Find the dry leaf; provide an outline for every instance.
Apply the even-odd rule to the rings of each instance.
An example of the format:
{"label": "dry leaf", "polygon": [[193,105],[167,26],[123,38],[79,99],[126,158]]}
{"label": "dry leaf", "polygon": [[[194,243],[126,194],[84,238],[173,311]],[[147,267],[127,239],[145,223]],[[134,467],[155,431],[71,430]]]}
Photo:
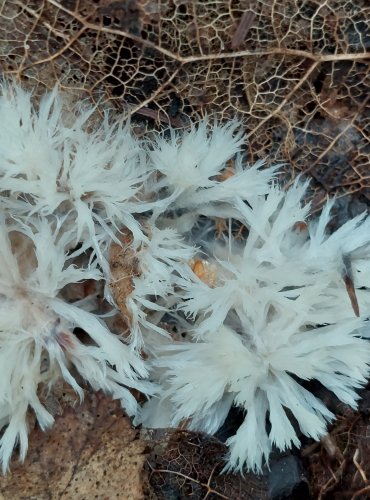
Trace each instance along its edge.
{"label": "dry leaf", "polygon": [[265,158],[286,163],[284,181],[287,185],[301,172],[313,178],[311,195],[316,210],[325,201],[327,194],[347,195],[356,192],[370,198],[370,122],[369,117],[370,73],[370,8],[368,0],[353,2],[346,0],[309,1],[279,0],[272,2],[261,0],[241,0],[237,2],[222,0],[199,1],[175,0],[113,0],[3,0],[0,12],[0,62],[5,75],[15,75],[30,86],[51,87],[57,82],[61,87],[82,92],[102,107],[111,106],[149,119],[181,126],[201,115],[229,118],[237,115],[244,117],[250,162]]}
{"label": "dry leaf", "polygon": [[137,431],[133,429],[130,420],[123,415],[118,403],[98,393],[99,394],[87,394],[83,404],[65,408],[62,416],[56,417],[55,424],[51,430],[45,433],[38,429],[31,431],[28,456],[22,466],[14,458],[11,467],[11,473],[0,479],[0,497],[4,500],[33,499],[41,500],[89,498],[104,499],[140,500],[146,497],[147,476],[142,467],[146,461],[146,443],[139,438]]}

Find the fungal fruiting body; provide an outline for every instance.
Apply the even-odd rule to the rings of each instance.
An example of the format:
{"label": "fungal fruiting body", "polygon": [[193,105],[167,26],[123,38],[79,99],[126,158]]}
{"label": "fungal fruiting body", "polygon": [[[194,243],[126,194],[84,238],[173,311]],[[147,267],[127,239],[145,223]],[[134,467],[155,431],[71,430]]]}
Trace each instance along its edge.
{"label": "fungal fruiting body", "polygon": [[[318,218],[309,219],[310,206],[304,202],[308,184],[298,179],[287,191],[277,184],[278,166],[265,167],[262,160],[248,167],[243,156],[244,140],[240,122],[233,121],[224,125],[204,120],[184,131],[173,131],[142,142],[132,134],[129,124],[106,113],[101,123],[94,120],[95,108],[87,105],[70,106],[57,88],[44,96],[37,107],[32,95],[14,83],[3,83],[0,98],[0,372],[0,460],[6,472],[15,445],[19,442],[21,459],[26,456],[28,439],[27,411],[33,411],[41,428],[52,426],[53,418],[39,399],[40,386],[50,387],[61,377],[83,398],[83,383],[118,398],[128,413],[147,427],[184,425],[213,434],[222,426],[232,406],[241,407],[245,419],[228,441],[229,455],[224,469],[261,471],[273,447],[283,450],[299,443],[301,434],[318,440],[334,416],[306,383],[315,379],[345,404],[356,408],[357,391],[369,377],[370,350],[366,327],[370,309],[370,219],[363,213],[332,232],[328,228],[333,201],[329,201]],[[85,280],[104,284],[106,308],[125,319],[121,331],[110,330],[108,316],[99,314],[95,291],[77,300],[67,299],[69,290]],[[140,409],[130,389],[142,391],[150,399]],[[75,328],[85,330],[88,340],[81,340]],[[221,228],[222,238],[216,240],[217,228]],[[233,229],[235,223],[240,228],[237,237]]]}

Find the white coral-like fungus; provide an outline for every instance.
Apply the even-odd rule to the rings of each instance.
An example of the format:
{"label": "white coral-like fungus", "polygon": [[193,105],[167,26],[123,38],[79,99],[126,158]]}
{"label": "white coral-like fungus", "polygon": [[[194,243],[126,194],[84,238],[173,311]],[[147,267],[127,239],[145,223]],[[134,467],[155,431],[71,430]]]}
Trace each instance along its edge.
{"label": "white coral-like fungus", "polygon": [[[48,221],[35,219],[30,227],[18,221],[8,224],[2,216],[0,223],[0,362],[1,369],[0,386],[0,429],[6,427],[0,440],[0,461],[5,472],[15,444],[19,442],[21,460],[25,458],[27,450],[27,410],[32,408],[42,429],[52,425],[53,417],[39,401],[37,390],[40,383],[51,385],[59,377],[63,377],[82,398],[83,392],[73,373],[72,368],[96,390],[101,389],[120,400],[130,414],[136,413],[136,401],[127,388],[134,387],[145,391],[149,389],[148,383],[138,381],[146,375],[145,365],[120,339],[109,331],[98,317],[76,305],[64,303],[59,292],[67,285],[90,279],[100,279],[100,274],[94,265],[89,269],[77,268],[73,263],[73,255],[67,256],[66,249],[74,238],[73,231],[54,230]],[[72,332],[75,327],[83,328],[91,338],[91,345],[82,344]]]}
{"label": "white coral-like fungus", "polygon": [[[370,343],[364,339],[370,310],[370,218],[360,215],[329,235],[328,226],[333,202],[329,202],[317,220],[307,221],[310,207],[301,204],[307,185],[297,182],[286,192],[274,183],[277,166],[262,169],[263,161],[246,169],[241,152],[244,140],[238,122],[212,125],[206,120],[184,132],[169,131],[169,139],[162,135],[144,147],[121,120],[113,124],[107,112],[98,126],[91,106],[68,106],[56,88],[44,96],[36,107],[30,94],[13,83],[3,84],[0,96],[0,206],[4,213],[0,220],[0,462],[6,471],[15,445],[19,443],[21,459],[27,454],[27,410],[32,408],[42,429],[51,425],[54,419],[37,397],[40,383],[50,386],[61,376],[82,398],[83,392],[77,377],[121,400],[129,414],[136,414],[136,401],[129,389],[134,388],[150,394],[153,386],[144,380],[148,373],[140,355],[143,350],[152,362],[152,378],[162,384],[161,396],[148,401],[139,417],[145,425],[178,425],[185,419],[192,428],[214,433],[223,424],[233,404],[245,411],[244,422],[228,441],[230,452],[226,468],[261,470],[274,445],[281,450],[299,443],[299,433],[319,439],[333,415],[305,383],[315,379],[350,406],[356,407],[357,391],[369,377]],[[90,298],[69,304],[61,293],[73,284],[89,279],[96,281],[105,278],[112,290],[123,280],[126,294],[119,294],[120,307],[130,329],[131,346],[109,331],[102,319],[91,312]],[[223,244],[208,240],[212,223],[204,217],[234,218],[245,227],[246,242],[238,242],[230,235]],[[121,277],[103,257],[113,240],[125,258]],[[169,320],[186,335],[186,340],[171,342]],[[90,343],[82,343],[72,331],[78,326],[90,337]],[[195,257],[195,244],[203,252]],[[82,255],[88,264],[81,266]]]}
{"label": "white coral-like fungus", "polygon": [[[277,167],[262,170],[265,161],[260,161],[246,169],[240,154],[234,160],[234,156],[241,151],[244,140],[239,121],[233,121],[225,125],[215,123],[212,127],[206,119],[196,125],[192,125],[189,131],[179,133],[170,129],[170,140],[160,135],[152,146],[149,153],[152,168],[155,173],[152,190],[160,195],[154,208],[155,215],[171,210],[190,209],[196,213],[224,217],[222,207],[224,203],[232,204],[236,198],[244,200],[254,196],[266,194],[269,184]],[[227,162],[233,158],[233,165],[229,170]]]}
{"label": "white coral-like fungus", "polygon": [[132,136],[129,127],[121,121],[112,124],[106,113],[101,123],[91,131],[89,127],[89,121],[94,111],[92,106],[70,106],[56,88],[51,93],[43,95],[38,109],[32,104],[31,94],[14,85],[3,84],[0,100],[0,171],[1,191],[10,193],[10,197],[28,201],[25,205],[18,203],[18,209],[27,214],[34,213],[43,216],[69,214],[68,224],[75,229],[75,242],[84,241],[92,242],[96,250],[100,252],[99,241],[109,235],[113,237],[112,225],[126,225],[140,241],[140,227],[132,214],[147,210],[145,203],[135,203],[145,175],[142,150]]}
{"label": "white coral-like fungus", "polygon": [[[370,220],[360,216],[346,224],[329,236],[325,231],[330,217],[331,202],[317,221],[300,230],[296,224],[306,220],[309,207],[300,205],[307,185],[296,183],[287,193],[272,185],[267,197],[256,197],[247,204],[237,202],[236,207],[248,230],[246,243],[208,244],[208,256],[217,268],[217,279],[211,286],[203,279],[183,282],[184,294],[181,309],[194,318],[193,343],[175,343],[162,349],[162,355],[154,361],[163,387],[162,398],[148,405],[151,411],[163,409],[164,413],[161,424],[177,425],[190,419],[190,427],[214,433],[222,424],[233,403],[246,411],[245,420],[235,435],[229,439],[230,453],[227,467],[242,471],[244,466],[259,472],[274,445],[281,450],[300,443],[297,432],[287,414],[288,409],[304,435],[317,439],[326,431],[326,423],[334,417],[321,401],[305,388],[301,381],[317,380],[346,404],[355,407],[358,397],[355,390],[363,385],[369,375],[370,346],[368,341],[360,338],[360,330],[370,309],[369,290],[358,289],[364,282],[357,255],[370,257]],[[364,314],[361,319],[356,317],[345,284],[345,275],[353,275],[348,263],[358,273],[353,277],[359,309]],[[142,417],[145,424],[151,426],[152,420],[146,408]],[[268,420],[271,429],[267,433],[265,424]]]}

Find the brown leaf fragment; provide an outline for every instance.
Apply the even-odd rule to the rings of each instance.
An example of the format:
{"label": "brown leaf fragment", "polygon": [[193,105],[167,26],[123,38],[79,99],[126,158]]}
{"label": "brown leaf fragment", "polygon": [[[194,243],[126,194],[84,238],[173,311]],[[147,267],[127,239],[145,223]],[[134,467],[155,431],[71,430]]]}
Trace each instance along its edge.
{"label": "brown leaf fragment", "polygon": [[109,285],[114,299],[119,309],[126,320],[130,323],[131,315],[126,305],[126,300],[133,290],[133,277],[139,275],[138,262],[135,252],[131,246],[133,239],[132,233],[128,230],[123,230],[120,236],[118,236],[122,244],[123,245],[113,242],[111,245],[109,255],[110,268],[112,280]]}
{"label": "brown leaf fragment", "polygon": [[353,280],[352,269],[351,262],[348,256],[344,256],[343,259],[345,269],[343,278],[346,288],[348,294],[351,302],[352,307],[356,317],[360,317],[360,311]]}
{"label": "brown leaf fragment", "polygon": [[139,438],[137,431],[132,428],[129,418],[125,417],[118,403],[101,394],[87,394],[83,404],[65,409],[63,415],[56,418],[55,425],[46,433],[37,428],[30,434],[29,451],[24,464],[20,464],[14,459],[11,465],[11,473],[0,479],[0,499],[5,500],[32,499],[42,500],[46,499],[51,500],[58,499],[71,500],[87,498],[106,499],[139,500],[145,498],[145,490],[147,486],[147,473],[142,469],[146,459],[146,443]]}
{"label": "brown leaf fragment", "polygon": [[148,468],[150,472],[149,482],[158,500],[164,500],[168,498],[177,498],[245,500],[266,500],[268,496],[268,489],[266,477],[247,473],[242,476],[238,474],[231,474],[221,473],[225,464],[224,459],[227,449],[225,445],[215,438],[202,433],[179,430],[172,431],[167,429],[160,431],[153,431],[152,441],[155,445],[148,461]]}
{"label": "brown leaf fragment", "polygon": [[208,261],[204,259],[192,259],[190,262],[191,269],[197,277],[211,288],[216,286],[217,282],[218,275],[218,270],[217,265]]}
{"label": "brown leaf fragment", "polygon": [[350,300],[355,316],[359,318],[360,314],[359,306],[353,281],[351,277],[347,275],[343,277],[347,292],[349,296]]}

